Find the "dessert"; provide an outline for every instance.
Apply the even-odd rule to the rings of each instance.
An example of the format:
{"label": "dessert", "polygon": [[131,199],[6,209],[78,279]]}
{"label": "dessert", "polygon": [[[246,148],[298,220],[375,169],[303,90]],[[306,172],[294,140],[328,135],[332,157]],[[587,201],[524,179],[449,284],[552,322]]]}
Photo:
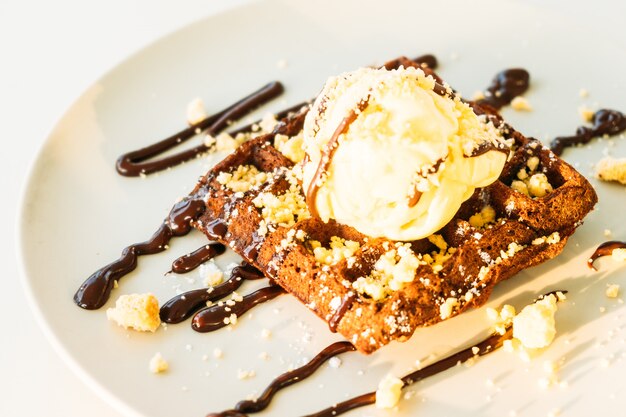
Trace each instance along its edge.
{"label": "dessert", "polygon": [[[138,256],[164,251],[170,238],[184,235],[195,226],[214,242],[174,261],[172,272],[186,273],[231,247],[245,259],[225,282],[217,270],[209,288],[195,290],[170,299],[159,311],[164,322],[177,323],[196,313],[191,326],[198,331],[211,331],[234,323],[252,306],[289,292],[349,340],[332,344],[304,366],[280,376],[255,400],[240,402],[235,409],[219,415],[239,415],[264,409],[277,391],[312,374],[319,366],[338,354],[357,350],[369,354],[392,340],[406,340],[417,327],[433,324],[485,303],[495,284],[523,269],[556,256],[597,199],[592,188],[580,174],[532,138],[526,138],[503,121],[497,111],[528,88],[528,73],[520,69],[502,71],[477,102],[465,102],[432,71],[437,62],[399,58],[384,65],[384,69],[364,69],[345,85],[338,102],[327,99],[333,88],[326,89],[313,105],[300,104],[277,115],[279,121],[271,132],[254,137],[255,124],[224,134],[229,123],[282,91],[280,83],[272,83],[232,106],[159,143],[121,156],[116,167],[122,175],[138,176],[164,169],[214,148],[238,148],[203,177],[190,195],[179,201],[150,240],[127,247],[118,260],[95,272],[81,287],[74,298],[81,308],[99,308],[105,303],[118,279],[134,269]],[[381,385],[381,391],[391,395],[381,405],[390,406],[403,386],[494,350],[512,337],[511,322],[515,312],[502,310],[500,332],[471,347],[402,378]],[[385,167],[362,164],[350,149],[397,158],[400,174],[391,173],[392,180],[369,188],[367,178],[352,189],[342,181],[342,169],[353,165],[358,181],[371,170],[381,176]],[[585,131],[581,137],[624,130],[622,113],[604,110],[595,115],[593,132]],[[207,128],[207,141],[193,149],[155,161],[149,160]],[[313,415],[334,415],[378,400],[376,393],[369,393]],[[244,281],[268,278],[270,285],[243,297],[235,292]],[[428,146],[400,133],[388,134],[392,124],[413,125],[408,130],[431,142]],[[409,97],[399,97],[393,89],[374,91],[381,80],[407,90]],[[374,201],[358,201],[369,189],[393,191],[389,197],[379,192]],[[406,155],[421,162],[414,176],[403,164]],[[428,109],[416,124],[411,112],[396,108]],[[373,123],[378,136],[368,142],[363,135]],[[396,208],[403,203],[415,213],[397,213]],[[380,147],[379,141],[394,142],[399,147]],[[573,140],[561,140],[556,143],[561,148]],[[544,317],[555,309],[546,307]],[[329,142],[332,150],[323,155]]]}
{"label": "dessert", "polygon": [[[328,323],[331,330],[340,332],[361,352],[370,353],[393,340],[406,340],[417,327],[434,324],[485,302],[497,282],[512,276],[520,270],[539,263],[557,255],[584,216],[596,202],[595,192],[585,178],[535,140],[527,138],[503,122],[486,98],[483,104],[472,103],[473,111],[498,130],[503,140],[486,140],[496,162],[500,160],[499,144],[508,139],[514,151],[496,181],[475,191],[440,231],[425,238],[406,242],[362,234],[355,228],[332,219],[312,216],[310,201],[306,201],[307,167],[308,162],[305,158],[303,188],[299,183],[296,165],[273,145],[275,136],[297,137],[303,129],[307,141],[307,108],[282,121],[273,133],[250,140],[210,171],[198,184],[187,201],[206,201],[205,210],[191,223],[212,239],[228,245],[277,284],[288,291]],[[250,166],[269,175],[265,183],[252,182],[246,191],[234,191],[229,185],[218,180],[225,173],[235,172],[242,166]],[[331,252],[337,249],[345,254],[327,262],[319,256],[320,246]],[[529,178],[528,193],[517,191],[514,185],[522,172]],[[471,224],[469,219],[486,210],[486,222]],[[419,67],[405,59],[397,61],[397,65]],[[427,162],[432,164],[441,156],[436,154]],[[338,154],[349,139],[337,147]]]}
{"label": "dessert", "polygon": [[303,128],[305,159],[303,166],[302,184],[309,210],[324,222],[333,219],[371,237],[384,237],[397,241],[412,241],[432,235],[450,221],[461,205],[479,187],[484,187],[494,182],[503,168],[508,152],[506,141],[493,124],[476,115],[468,105],[421,69],[412,67],[389,70],[384,68],[364,68],[329,79],[306,115]]}

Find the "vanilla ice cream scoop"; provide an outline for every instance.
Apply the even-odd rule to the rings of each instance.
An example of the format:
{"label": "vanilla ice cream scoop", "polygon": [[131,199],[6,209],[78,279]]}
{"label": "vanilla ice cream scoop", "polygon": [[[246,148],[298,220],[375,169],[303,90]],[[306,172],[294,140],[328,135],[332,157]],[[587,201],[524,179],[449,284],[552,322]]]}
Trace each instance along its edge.
{"label": "vanilla ice cream scoop", "polygon": [[497,179],[507,159],[508,148],[504,139],[493,125],[475,114],[471,108],[420,69],[410,68],[394,70],[363,68],[328,80],[305,119],[303,138],[306,155],[303,164],[303,184],[310,212],[325,221],[332,219],[351,226],[367,235],[405,241],[419,239],[434,233],[450,221],[463,202],[471,196],[475,188],[487,186]]}

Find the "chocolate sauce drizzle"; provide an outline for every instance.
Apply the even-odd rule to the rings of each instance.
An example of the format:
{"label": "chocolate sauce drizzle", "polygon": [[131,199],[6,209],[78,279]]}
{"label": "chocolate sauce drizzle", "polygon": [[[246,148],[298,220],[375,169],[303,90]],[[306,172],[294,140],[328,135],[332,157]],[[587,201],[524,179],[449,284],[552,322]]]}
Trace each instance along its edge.
{"label": "chocolate sauce drizzle", "polygon": [[[302,367],[290,372],[283,374],[270,383],[266,389],[256,401],[240,401],[233,410],[228,410],[218,413],[210,413],[205,417],[247,417],[247,413],[253,413],[261,411],[267,407],[275,394],[278,390],[308,377],[325,361],[342,352],[354,350],[353,344],[343,341],[329,346],[308,363]],[[504,341],[512,337],[512,329],[510,325],[503,335],[497,334],[492,335],[480,342],[440,360],[426,367],[411,373],[401,378],[404,387],[444,371],[477,356],[482,356],[492,352],[501,346]],[[376,392],[369,392],[339,403],[316,413],[310,414],[304,417],[333,417],[363,406],[374,404],[376,400]]]}
{"label": "chocolate sauce drizzle", "polygon": [[[344,341],[331,345],[302,367],[290,372],[281,375],[274,380],[270,384],[257,400],[249,401],[240,401],[234,409],[216,413],[210,413],[205,417],[247,417],[247,413],[254,413],[264,410],[268,405],[277,391],[287,386],[300,381],[311,375],[320,365],[331,357],[343,352],[356,350],[351,343]],[[502,346],[503,342],[512,337],[512,327],[510,324],[503,334],[493,334],[480,342],[455,353],[419,370],[413,372],[401,378],[404,387],[420,381],[444,371],[470,359],[490,353]],[[334,405],[319,412],[311,414],[304,417],[333,417],[357,408],[376,403],[376,392],[369,392]],[[533,303],[544,297],[561,293],[566,294],[567,290],[555,290],[542,295],[533,301]]]}
{"label": "chocolate sauce drizzle", "polygon": [[108,299],[115,282],[136,268],[138,256],[158,253],[165,250],[171,238],[186,235],[191,229],[191,221],[203,213],[205,209],[205,204],[202,200],[186,199],[174,205],[168,216],[150,239],[144,242],[130,245],[123,249],[121,257],[117,260],[96,271],[82,284],[74,296],[74,300],[77,305],[86,309],[97,309],[103,306]]}
{"label": "chocolate sauce drizzle", "polygon": [[594,265],[595,260],[601,257],[606,256],[610,256],[615,249],[626,249],[626,242],[618,241],[608,241],[599,245],[587,262],[588,267],[596,271],[597,271]]}
{"label": "chocolate sauce drizzle", "polygon": [[[87,279],[75,294],[74,299],[81,308],[92,309],[100,308],[107,301],[115,281],[135,269],[138,256],[164,251],[171,238],[189,233],[192,221],[204,212],[206,206],[202,200],[186,199],[175,205],[161,226],[148,241],[127,246],[118,260],[98,270]],[[156,161],[147,161],[196,135],[198,129],[205,130],[214,135],[225,129],[230,122],[243,116],[259,105],[270,100],[284,91],[281,83],[273,82],[222,111],[158,143],[123,155],[118,159],[117,168],[120,175],[135,176],[152,173],[184,162],[209,149],[205,144]],[[244,281],[263,278],[263,274],[251,265],[244,263],[235,268],[227,281],[209,290],[201,289],[187,292],[171,299],[162,306],[160,314],[162,320],[169,323],[181,322],[203,307],[208,301],[216,301],[236,291]],[[356,349],[350,342],[344,341],[331,344],[304,366],[281,375],[272,381],[257,400],[239,402],[234,409],[214,414],[207,417],[243,417],[266,408],[278,391],[310,376],[324,363],[332,357]],[[256,305],[272,299],[285,292],[279,285],[270,285],[245,296],[242,301],[220,303],[201,310],[193,317],[192,328],[200,332],[214,331],[229,324],[228,318],[233,314],[239,317]],[[473,357],[489,354],[513,335],[509,327],[504,335],[493,335],[477,344],[462,350],[424,368],[404,376],[402,382],[406,386],[446,370]],[[522,69],[509,69],[498,74],[488,89],[488,97],[480,101],[497,108],[502,107],[528,88],[529,73]],[[327,171],[337,146],[339,137],[368,105],[367,97],[340,123],[327,145],[306,195],[312,214],[316,215],[313,203],[323,174]],[[187,273],[207,260],[224,252],[226,246],[214,242],[178,259],[172,265],[172,272]],[[617,133],[626,130],[626,121],[623,114],[602,109],[594,115],[594,134]],[[376,392],[370,392],[345,401],[306,417],[330,417],[376,402]],[[349,293],[329,321],[329,327],[334,333],[340,321],[355,300],[355,294]],[[626,247],[625,242],[607,242],[598,248],[587,263],[593,268],[593,261],[618,247]],[[223,220],[216,219],[206,227],[218,239],[223,239],[228,229]],[[431,54],[414,59],[425,67],[436,68],[437,60]],[[303,106],[303,103],[279,113],[279,118]],[[236,132],[251,130],[251,125],[240,129]]]}
{"label": "chocolate sauce drizzle", "polygon": [[227,303],[217,304],[200,311],[192,318],[192,328],[197,331],[202,333],[214,331],[226,326],[231,323],[227,319],[233,314],[240,317],[256,305],[270,300],[280,295],[286,293],[284,289],[277,285],[270,285],[245,296],[242,301],[236,302],[232,305],[228,305]]}
{"label": "chocolate sauce drizzle", "polygon": [[196,250],[190,253],[177,258],[172,264],[171,271],[178,274],[185,274],[195,269],[207,261],[224,253],[226,248],[222,243],[214,242],[203,246]]}
{"label": "chocolate sauce drizzle", "polygon": [[338,141],[340,136],[348,131],[350,125],[367,106],[369,101],[369,96],[358,103],[356,110],[351,110],[345,118],[341,121],[328,141],[322,154],[317,168],[312,178],[306,193],[306,202],[310,212],[313,217],[319,217],[315,203],[316,196],[321,184],[324,175],[328,170],[335,152],[339,145]]}
{"label": "chocolate sauce drizzle", "polygon": [[263,273],[251,265],[244,262],[232,270],[230,278],[223,283],[209,289],[203,288],[189,291],[172,298],[162,305],[160,312],[160,317],[163,322],[174,324],[182,322],[201,309],[205,306],[208,301],[214,302],[222,298],[231,294],[239,288],[245,280],[256,280],[264,278]]}
{"label": "chocolate sauce drizzle", "polygon": [[604,135],[615,135],[626,131],[626,115],[616,110],[602,109],[594,113],[592,120],[592,127],[582,126],[578,127],[574,136],[558,137],[551,141],[550,148],[556,155],[561,155],[565,147],[589,143],[594,137],[598,137]]}
{"label": "chocolate sauce drizzle", "polygon": [[486,104],[498,109],[511,103],[514,98],[524,93],[529,87],[530,75],[525,69],[517,68],[502,70],[493,79],[491,84],[486,90],[486,97],[477,101],[480,104]]}
{"label": "chocolate sauce drizzle", "polygon": [[[345,341],[340,341],[330,345],[323,350],[310,361],[301,367],[291,371],[282,374],[273,380],[265,389],[257,399],[253,400],[245,400],[241,401],[235,406],[234,410],[229,410],[225,412],[254,413],[259,412],[268,407],[271,401],[278,391],[291,385],[301,381],[309,377],[326,362],[333,357],[346,352],[351,352],[356,350],[352,343]],[[214,414],[214,416],[223,415],[228,415],[220,412],[220,414]]]}
{"label": "chocolate sauce drizzle", "polygon": [[425,66],[431,69],[435,69],[438,65],[438,61],[436,57],[434,55],[430,54],[425,54],[420,56],[413,59],[413,61],[418,63],[422,66]]}
{"label": "chocolate sauce drizzle", "polygon": [[[211,149],[208,145],[202,144],[168,157],[153,161],[148,160],[174,147],[196,135],[200,131],[206,130],[210,135],[216,135],[225,129],[230,122],[237,120],[249,113],[259,106],[266,103],[281,94],[285,90],[280,82],[275,81],[270,83],[225,109],[163,140],[149,146],[124,154],[118,158],[116,165],[117,172],[124,176],[138,176],[163,170],[189,160]],[[251,130],[251,124],[232,133],[237,133]]]}
{"label": "chocolate sauce drizzle", "polygon": [[[490,336],[479,343],[457,352],[426,367],[411,373],[401,378],[404,387],[444,371],[477,356],[482,356],[492,352],[502,346],[503,341],[512,338],[512,327],[509,327],[503,335],[495,334]],[[310,414],[304,417],[331,417],[336,416],[357,408],[376,403],[376,392],[369,392],[339,403],[316,413]]]}
{"label": "chocolate sauce drizzle", "polygon": [[225,220],[220,218],[215,218],[210,221],[206,226],[206,234],[212,239],[216,240],[224,238],[228,232],[228,226]]}

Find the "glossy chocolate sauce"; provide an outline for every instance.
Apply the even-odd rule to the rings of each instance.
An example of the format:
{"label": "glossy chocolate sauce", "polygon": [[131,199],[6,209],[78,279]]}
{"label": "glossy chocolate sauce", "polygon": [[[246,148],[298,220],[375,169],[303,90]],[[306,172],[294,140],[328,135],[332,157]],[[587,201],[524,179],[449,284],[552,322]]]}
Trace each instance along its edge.
{"label": "glossy chocolate sauce", "polygon": [[260,245],[264,242],[264,236],[260,236],[255,230],[252,235],[252,239],[250,243],[243,249],[243,254],[245,259],[253,260],[257,258]]}
{"label": "glossy chocolate sauce", "polygon": [[595,260],[601,257],[606,256],[610,256],[615,249],[626,249],[626,242],[618,241],[607,241],[598,246],[587,262],[588,267],[595,271],[597,270],[594,265]]}
{"label": "glossy chocolate sauce", "polygon": [[602,109],[593,114],[592,127],[581,126],[576,130],[576,134],[572,136],[554,138],[550,145],[550,149],[557,155],[562,155],[564,148],[587,143],[591,141],[594,137],[598,137],[604,135],[615,135],[626,131],[626,115],[616,110]]}
{"label": "glossy chocolate sauce", "polygon": [[223,239],[226,235],[228,231],[228,226],[225,220],[217,218],[210,221],[206,226],[206,232],[210,238],[216,240]]}
{"label": "glossy chocolate sauce", "polygon": [[436,57],[434,55],[430,54],[427,54],[419,56],[411,60],[418,63],[422,66],[425,66],[431,69],[435,69],[438,65],[438,61]]}
{"label": "glossy chocolate sauce", "polygon": [[340,136],[348,130],[350,125],[367,106],[369,100],[369,96],[358,103],[357,110],[351,110],[347,116],[340,123],[327,143],[323,151],[317,168],[309,185],[306,195],[306,202],[310,212],[313,217],[319,217],[315,203],[315,199],[324,175],[329,169],[334,154],[339,145],[338,141]]}
{"label": "glossy chocolate sauce", "polygon": [[[404,387],[444,371],[477,356],[482,356],[492,352],[501,346],[504,341],[512,337],[512,329],[510,326],[503,335],[496,334],[489,337],[479,343],[455,353],[426,367],[411,373],[401,378]],[[306,417],[333,417],[357,408],[376,403],[376,392],[370,392],[336,404],[319,412],[307,415]]]}
{"label": "glossy chocolate sauce", "polygon": [[353,292],[349,292],[343,299],[340,305],[330,319],[328,323],[330,331],[334,333],[336,332],[338,327],[339,323],[345,314],[350,308],[356,298],[356,294]]}
{"label": "glossy chocolate sauce", "polygon": [[494,108],[499,109],[506,105],[510,104],[515,97],[524,93],[529,87],[530,75],[525,69],[517,68],[502,70],[493,79],[490,86],[486,89],[485,98],[478,100],[478,104],[487,104]]}
{"label": "glossy chocolate sauce", "polygon": [[[126,247],[118,260],[97,271],[80,287],[74,298],[79,306],[89,309],[100,308],[107,300],[115,281],[135,269],[138,255],[157,253],[163,251],[172,237],[187,234],[191,227],[190,222],[202,214],[205,208],[204,201],[188,199],[177,204],[150,240]],[[238,119],[259,105],[275,97],[282,92],[282,85],[276,82],[270,84],[226,109],[183,131],[151,146],[123,155],[118,161],[117,169],[121,175],[136,176],[158,171],[188,160],[210,149],[204,145],[152,162],[147,161],[195,135],[198,129],[207,130],[213,135],[225,129],[230,121]],[[262,273],[247,263],[234,269],[230,279],[210,290],[204,289],[194,290],[173,298],[162,306],[160,314],[163,321],[174,324],[183,321],[209,301],[216,301],[234,292],[244,280],[264,278]],[[272,381],[257,400],[239,402],[235,408],[208,417],[239,417],[265,409],[278,391],[310,376],[324,363],[332,357],[356,349],[351,343],[344,341],[330,345],[304,366],[281,375]],[[199,332],[209,332],[226,326],[231,315],[241,316],[258,304],[272,299],[285,292],[280,286],[270,285],[245,296],[241,302],[224,302],[201,310],[193,318],[192,327]],[[495,335],[402,378],[405,386],[444,371],[471,358],[484,355],[501,346],[503,341],[511,337],[510,327],[504,335]],[[520,68],[500,72],[488,89],[488,97],[482,101],[498,109],[528,89],[529,74]],[[306,195],[307,203],[314,201],[320,180],[329,167],[339,138],[367,105],[366,99],[339,124],[328,143]],[[182,273],[190,271],[205,261],[223,252],[225,248],[222,244],[210,244],[176,260],[172,266],[172,271]],[[331,417],[375,402],[377,393],[371,392],[337,404],[307,417]],[[349,293],[329,321],[329,327],[334,333],[343,316],[354,301],[356,295]],[[209,234],[217,239],[223,239],[227,233],[227,225],[222,219],[216,219],[208,224]],[[598,115],[613,133],[618,133],[613,126],[626,125],[623,119],[615,118],[614,112],[610,115]],[[414,59],[425,67],[436,68],[437,60],[431,54]],[[256,257],[256,245],[251,245],[247,257]],[[589,261],[592,268],[594,259],[605,254],[595,255],[603,246],[602,244]],[[292,111],[304,103],[282,112]],[[438,94],[445,94],[442,85]],[[314,205],[309,204],[314,216]],[[248,126],[239,130],[252,129]]]}
{"label": "glossy chocolate sauce", "polygon": [[284,289],[277,285],[272,285],[260,289],[243,297],[243,301],[235,302],[232,306],[225,303],[213,305],[197,313],[192,320],[192,328],[201,333],[214,331],[226,326],[231,323],[227,320],[233,314],[240,317],[252,308],[257,305],[270,300],[280,295],[286,293]]}
{"label": "glossy chocolate sauce", "polygon": [[223,283],[209,289],[203,288],[186,292],[172,298],[162,305],[160,309],[160,317],[163,322],[174,324],[182,322],[199,310],[205,307],[207,302],[215,302],[231,294],[239,288],[245,280],[255,280],[264,278],[262,272],[250,265],[244,262],[232,270],[230,278]]}
{"label": "glossy chocolate sauce", "polygon": [[[216,135],[225,129],[229,123],[239,119],[282,93],[284,89],[281,83],[276,81],[270,83],[227,108],[163,140],[149,146],[124,154],[118,158],[116,165],[117,172],[124,176],[137,176],[157,172],[189,160],[200,154],[209,151],[210,147],[202,144],[190,149],[168,157],[153,161],[148,160],[174,147],[196,135],[198,131],[206,130],[210,135]],[[242,131],[252,128],[247,126]]]}
{"label": "glossy chocolate sauce", "polygon": [[[240,401],[234,409],[216,413],[210,413],[205,417],[247,417],[247,413],[254,413],[264,410],[268,405],[277,391],[302,380],[313,374],[325,361],[340,353],[356,350],[351,343],[344,341],[329,346],[304,366],[293,371],[283,374],[274,380],[270,384],[257,400]],[[512,338],[512,326],[508,325],[504,334],[493,334],[480,342],[455,353],[425,367],[402,377],[403,388],[449,369],[470,359],[488,354],[501,347],[504,341]],[[363,406],[374,404],[376,400],[376,392],[369,392],[336,404],[319,412],[307,415],[304,417],[333,417]],[[555,290],[538,297],[534,302],[544,297],[561,293],[566,294],[566,290]]]}
{"label": "glossy chocolate sauce", "polygon": [[215,242],[203,246],[196,250],[190,253],[177,258],[172,264],[171,271],[178,274],[182,274],[190,272],[209,260],[224,253],[226,248],[223,244]]}
{"label": "glossy chocolate sauce", "polygon": [[104,305],[108,299],[115,282],[136,268],[138,256],[163,252],[171,238],[186,235],[191,229],[191,221],[203,213],[205,209],[205,203],[201,200],[185,199],[175,205],[160,227],[149,240],[131,245],[123,249],[121,257],[117,260],[96,271],[82,284],[74,296],[74,300],[77,305],[86,309],[97,309]]}
{"label": "glossy chocolate sauce", "polygon": [[[210,413],[205,417],[247,417],[247,413],[253,413],[261,411],[268,406],[277,390],[300,381],[309,376],[327,360],[340,353],[354,350],[354,346],[350,342],[343,341],[329,346],[304,366],[293,371],[283,374],[274,380],[256,401],[240,401],[234,409],[218,413]],[[444,371],[477,356],[482,356],[492,352],[501,346],[504,341],[512,337],[512,329],[510,326],[503,335],[495,334],[474,345],[453,354],[417,371],[411,373],[401,378],[404,387]],[[333,417],[363,406],[374,404],[376,400],[376,392],[369,392],[336,404],[319,412],[311,414],[304,417]]]}
{"label": "glossy chocolate sauce", "polygon": [[331,358],[342,353],[356,351],[355,347],[349,342],[345,341],[340,341],[330,345],[323,350],[310,361],[301,367],[291,371],[284,373],[273,380],[261,394],[257,399],[240,401],[232,411],[243,413],[255,413],[266,409],[277,392],[286,387],[306,379]]}

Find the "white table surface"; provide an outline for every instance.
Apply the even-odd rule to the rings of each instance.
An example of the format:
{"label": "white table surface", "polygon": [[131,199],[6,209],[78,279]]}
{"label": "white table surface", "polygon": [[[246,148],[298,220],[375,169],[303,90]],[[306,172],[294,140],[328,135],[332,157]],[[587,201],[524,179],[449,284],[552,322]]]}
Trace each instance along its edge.
{"label": "white table surface", "polygon": [[[29,167],[48,132],[74,100],[101,75],[132,53],[153,41],[189,23],[224,9],[237,6],[246,0],[183,0],[179,1],[151,0],[110,0],[97,2],[73,0],[0,0],[0,130],[4,149],[0,154],[0,182],[4,197],[0,207],[0,255],[3,295],[0,304],[2,323],[0,342],[0,416],[70,416],[111,417],[120,415],[79,380],[59,358],[45,338],[28,307],[20,281],[15,244],[15,232],[19,198]],[[579,1],[531,0],[527,2],[555,9],[575,19],[584,19],[587,23],[577,30],[592,30],[597,25],[612,31],[617,39],[626,45],[626,3],[613,0]],[[522,31],[525,22],[517,22]]]}

